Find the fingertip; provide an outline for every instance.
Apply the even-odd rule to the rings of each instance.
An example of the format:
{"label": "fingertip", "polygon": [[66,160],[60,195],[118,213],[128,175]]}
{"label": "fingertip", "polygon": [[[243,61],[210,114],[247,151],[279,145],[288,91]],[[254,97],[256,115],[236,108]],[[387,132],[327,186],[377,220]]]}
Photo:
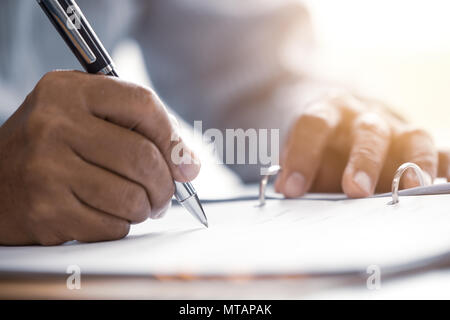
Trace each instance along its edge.
{"label": "fingertip", "polygon": [[162,219],[170,209],[172,206],[172,201],[170,200],[162,209],[156,212],[152,212],[151,219],[156,220]]}
{"label": "fingertip", "polygon": [[362,171],[357,171],[355,174],[349,173],[344,174],[342,186],[344,192],[348,197],[353,198],[363,198],[368,197],[373,195],[375,187],[373,180],[366,172]]}
{"label": "fingertip", "polygon": [[[416,188],[417,187],[421,186],[420,181],[418,177],[414,171],[410,170],[408,170],[405,174],[402,180],[402,185],[404,189]],[[432,176],[428,173],[429,172],[423,171],[423,178],[424,186],[428,186],[432,185],[433,181],[433,180]]]}
{"label": "fingertip", "polygon": [[306,189],[306,181],[305,176],[298,172],[292,172],[287,178],[284,183],[284,184],[281,189],[285,197],[290,198],[296,198],[301,196],[305,194],[307,190]]}
{"label": "fingertip", "polygon": [[175,176],[175,180],[176,180],[180,182],[188,182],[193,180],[197,177],[200,172],[201,168],[201,163],[197,156],[193,152],[189,151],[188,156],[182,158],[184,159],[182,161],[179,165],[177,165],[178,172],[180,173]]}
{"label": "fingertip", "polygon": [[191,151],[183,142],[181,149],[172,151],[170,164],[173,177],[176,181],[181,182],[189,182],[195,179],[198,175],[200,171],[201,167],[201,163],[199,159],[193,151]]}
{"label": "fingertip", "polygon": [[194,180],[198,175],[201,167],[200,164],[188,163],[183,163],[178,166],[181,173],[181,180],[177,180],[177,181],[182,182],[186,182]]}

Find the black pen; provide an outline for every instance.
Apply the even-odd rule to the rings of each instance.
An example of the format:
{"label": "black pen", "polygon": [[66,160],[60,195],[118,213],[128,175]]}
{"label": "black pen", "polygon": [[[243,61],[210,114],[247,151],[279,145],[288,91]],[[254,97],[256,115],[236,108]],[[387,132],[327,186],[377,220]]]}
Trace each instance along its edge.
{"label": "black pen", "polygon": [[[95,74],[101,73],[110,76],[118,77],[114,64],[111,58],[80,9],[74,0],[36,0],[64,40],[84,68],[88,73]],[[208,222],[205,214],[196,192],[191,183],[180,183],[175,181],[175,196],[178,202],[184,206],[189,212],[205,226],[208,227]]]}

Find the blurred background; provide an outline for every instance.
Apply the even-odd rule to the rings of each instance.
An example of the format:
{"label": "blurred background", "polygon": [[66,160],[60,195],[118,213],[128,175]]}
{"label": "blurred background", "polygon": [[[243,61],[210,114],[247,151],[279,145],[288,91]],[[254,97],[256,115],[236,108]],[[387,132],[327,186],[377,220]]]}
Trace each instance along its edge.
{"label": "blurred background", "polygon": [[[314,26],[317,46],[316,57],[316,64],[327,77],[353,86],[368,94],[384,100],[392,105],[417,124],[427,129],[433,133],[438,144],[450,147],[450,0],[387,0],[369,1],[347,0],[302,0],[310,12]],[[120,47],[115,56],[123,77],[143,83],[149,83],[147,75],[141,71],[142,61],[139,50],[133,42],[127,42]]]}
{"label": "blurred background", "polygon": [[346,0],[335,1],[329,0],[306,0],[313,19],[321,62],[330,77],[345,81],[389,102],[413,121],[433,132],[439,144],[450,146],[450,1],[440,0],[386,0],[368,1]]}

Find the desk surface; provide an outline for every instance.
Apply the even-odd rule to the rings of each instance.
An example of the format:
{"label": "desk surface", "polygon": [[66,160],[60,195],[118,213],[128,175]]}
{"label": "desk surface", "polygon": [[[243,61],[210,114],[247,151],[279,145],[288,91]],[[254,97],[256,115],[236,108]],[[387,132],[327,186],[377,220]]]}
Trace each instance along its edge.
{"label": "desk surface", "polygon": [[391,279],[385,282],[381,281],[381,290],[368,290],[364,281],[337,277],[319,278],[306,278],[275,280],[248,280],[242,279],[234,281],[190,281],[160,280],[132,277],[89,277],[81,279],[81,290],[68,290],[66,284],[66,278],[46,276],[38,276],[0,275],[0,299],[195,299],[343,299],[450,299],[450,269],[436,271],[430,271],[410,276]]}

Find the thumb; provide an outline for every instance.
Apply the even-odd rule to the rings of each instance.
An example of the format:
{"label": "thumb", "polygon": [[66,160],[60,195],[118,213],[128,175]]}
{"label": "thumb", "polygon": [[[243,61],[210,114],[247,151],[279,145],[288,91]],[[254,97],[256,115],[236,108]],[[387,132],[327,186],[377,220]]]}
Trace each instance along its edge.
{"label": "thumb", "polygon": [[180,182],[188,182],[194,180],[200,172],[200,161],[196,155],[187,145],[180,135],[180,126],[175,116],[169,113],[165,105],[157,95],[154,93],[152,97],[153,107],[138,124],[135,129],[150,138],[157,146],[165,159],[174,180]]}
{"label": "thumb", "polygon": [[169,162],[169,166],[172,172],[174,179],[179,182],[186,182],[194,180],[198,176],[201,166],[200,162],[198,158],[194,152],[190,149],[179,135],[176,128],[172,133],[170,147],[167,152],[168,153],[164,155],[166,159],[171,158],[167,161]]}

